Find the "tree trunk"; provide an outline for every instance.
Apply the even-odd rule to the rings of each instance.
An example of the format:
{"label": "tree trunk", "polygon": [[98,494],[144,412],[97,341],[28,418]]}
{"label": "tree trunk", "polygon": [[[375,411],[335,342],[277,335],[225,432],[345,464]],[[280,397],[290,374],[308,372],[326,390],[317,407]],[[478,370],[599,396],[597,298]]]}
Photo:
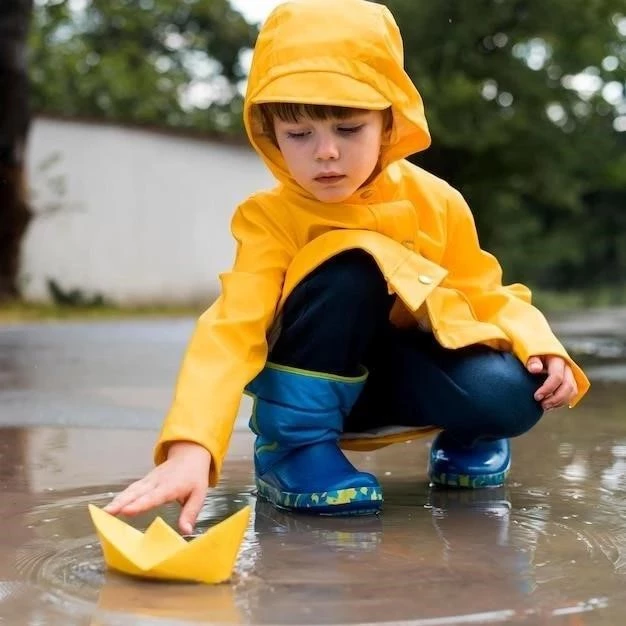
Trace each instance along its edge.
{"label": "tree trunk", "polygon": [[22,237],[31,218],[31,213],[28,206],[24,170],[25,147],[30,118],[27,67],[27,37],[33,0],[0,0],[0,300],[17,296],[19,291],[17,281]]}

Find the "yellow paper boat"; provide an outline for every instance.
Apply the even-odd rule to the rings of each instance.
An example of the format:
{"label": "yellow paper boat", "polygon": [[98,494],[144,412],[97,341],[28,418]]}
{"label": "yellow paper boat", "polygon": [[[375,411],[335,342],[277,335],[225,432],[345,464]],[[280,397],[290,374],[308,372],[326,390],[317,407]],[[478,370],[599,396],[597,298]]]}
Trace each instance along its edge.
{"label": "yellow paper boat", "polygon": [[211,528],[205,533],[188,542],[158,516],[143,533],[93,505],[89,505],[89,511],[99,539],[107,567],[135,577],[210,583],[220,583],[230,578],[250,518],[250,507],[248,506]]}

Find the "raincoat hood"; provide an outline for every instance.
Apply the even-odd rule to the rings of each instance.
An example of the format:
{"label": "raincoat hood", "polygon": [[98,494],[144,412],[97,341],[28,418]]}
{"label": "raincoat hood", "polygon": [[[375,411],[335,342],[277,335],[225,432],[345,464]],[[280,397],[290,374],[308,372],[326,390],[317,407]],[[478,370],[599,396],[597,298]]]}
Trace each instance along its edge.
{"label": "raincoat hood", "polygon": [[363,0],[295,0],[279,5],[266,20],[257,39],[244,106],[244,122],[250,141],[277,179],[288,187],[299,186],[291,177],[279,150],[264,132],[257,104],[271,102],[288,102],[342,106],[378,110],[393,108],[393,127],[389,141],[382,147],[380,164],[383,169],[393,162],[430,146],[430,137],[420,94],[403,68],[403,45],[399,29],[392,15],[385,6]]}

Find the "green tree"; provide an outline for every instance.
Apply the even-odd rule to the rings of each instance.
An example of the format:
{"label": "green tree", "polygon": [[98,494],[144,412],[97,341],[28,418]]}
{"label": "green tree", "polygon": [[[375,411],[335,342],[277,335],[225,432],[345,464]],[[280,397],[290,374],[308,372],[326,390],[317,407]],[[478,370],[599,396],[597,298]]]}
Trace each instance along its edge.
{"label": "green tree", "polygon": [[31,0],[4,0],[0,5],[0,301],[18,294],[16,280],[20,250],[20,242],[30,219],[30,213],[26,199],[23,167],[26,138],[29,124],[29,114],[26,43],[31,9]]}
{"label": "green tree", "polygon": [[120,121],[235,133],[241,129],[241,96],[237,86],[246,76],[240,60],[241,53],[252,46],[257,31],[225,0],[87,0],[82,2],[65,0],[39,0],[35,9],[30,42],[34,108],[42,111]]}
{"label": "green tree", "polygon": [[626,226],[619,210],[626,190],[625,133],[615,132],[626,123],[623,87],[626,76],[626,13],[622,0],[440,0],[436,2],[414,2],[410,0],[385,0],[404,32],[406,67],[423,95],[434,145],[415,160],[462,189],[475,212],[483,243],[503,260],[509,278],[530,280],[546,286],[577,286],[601,278],[598,261],[620,265],[604,276],[608,281],[624,280],[626,265],[624,254],[610,251],[624,248],[624,240],[617,241],[615,228]]}

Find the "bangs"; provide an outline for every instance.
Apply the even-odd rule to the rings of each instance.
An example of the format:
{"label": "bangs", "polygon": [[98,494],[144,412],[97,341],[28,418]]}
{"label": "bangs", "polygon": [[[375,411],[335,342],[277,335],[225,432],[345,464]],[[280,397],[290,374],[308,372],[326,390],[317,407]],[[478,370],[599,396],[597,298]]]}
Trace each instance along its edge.
{"label": "bangs", "polygon": [[264,115],[267,115],[271,120],[275,117],[284,122],[296,123],[303,118],[317,120],[340,119],[346,119],[356,114],[367,112],[367,109],[353,108],[341,106],[309,104],[303,103],[275,102],[277,103],[264,103],[260,105]]}
{"label": "bangs", "polygon": [[[276,139],[274,129],[274,119],[279,119],[284,122],[291,123],[297,123],[304,119],[321,120],[336,119],[343,120],[359,114],[370,112],[369,109],[330,105],[324,105],[301,103],[279,102],[271,102],[257,104],[263,133],[276,144]],[[386,132],[390,132],[393,126],[393,116],[391,107],[383,110],[383,127]]]}

